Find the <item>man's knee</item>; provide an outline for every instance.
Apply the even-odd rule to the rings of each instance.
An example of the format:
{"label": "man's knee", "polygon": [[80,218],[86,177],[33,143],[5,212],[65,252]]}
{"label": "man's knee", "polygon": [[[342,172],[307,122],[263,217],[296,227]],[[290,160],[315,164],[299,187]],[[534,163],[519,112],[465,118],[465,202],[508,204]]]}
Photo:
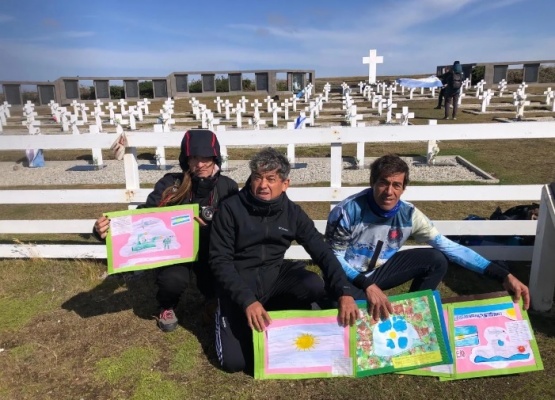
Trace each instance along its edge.
{"label": "man's knee", "polygon": [[236,359],[223,359],[221,362],[221,366],[224,371],[230,373],[234,373],[244,371],[246,367],[244,360]]}
{"label": "man's knee", "polygon": [[429,262],[432,268],[437,271],[441,271],[445,274],[448,268],[448,261],[445,255],[441,251],[434,249],[429,249],[427,257],[429,257]]}

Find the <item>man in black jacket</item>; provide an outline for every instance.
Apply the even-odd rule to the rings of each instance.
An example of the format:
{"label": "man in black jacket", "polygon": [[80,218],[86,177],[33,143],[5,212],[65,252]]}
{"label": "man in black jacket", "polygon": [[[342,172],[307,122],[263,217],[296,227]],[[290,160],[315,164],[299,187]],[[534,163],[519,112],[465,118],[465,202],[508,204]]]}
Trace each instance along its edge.
{"label": "man in black jacket", "polygon": [[253,372],[253,356],[252,329],[262,331],[272,322],[267,310],[310,309],[312,303],[326,296],[324,282],[316,273],[306,270],[302,262],[284,261],[284,254],[294,240],[304,247],[322,271],[331,297],[339,303],[339,321],[342,325],[353,324],[358,316],[358,310],[352,295],[353,288],[348,281],[338,261],[315,227],[313,222],[302,209],[288,198],[285,192],[289,186],[290,165],[287,158],[272,148],[266,148],[255,155],[250,162],[251,175],[239,194],[222,203],[219,211],[214,217],[209,253],[211,270],[221,290],[216,325],[216,348],[221,365],[226,371],[233,372],[244,370]]}

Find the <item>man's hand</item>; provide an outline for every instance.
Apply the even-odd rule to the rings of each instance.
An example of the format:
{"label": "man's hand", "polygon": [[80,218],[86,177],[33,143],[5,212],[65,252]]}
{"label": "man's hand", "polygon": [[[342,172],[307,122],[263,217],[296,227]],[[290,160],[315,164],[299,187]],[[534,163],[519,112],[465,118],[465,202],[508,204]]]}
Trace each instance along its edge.
{"label": "man's hand", "polygon": [[266,327],[272,322],[270,317],[260,302],[256,301],[248,306],[245,311],[245,312],[250,329],[255,329],[260,332],[264,331]]}
{"label": "man's hand", "polygon": [[106,238],[109,227],[110,220],[106,217],[104,216],[100,216],[97,220],[94,225],[94,228],[96,232],[100,237],[101,239],[105,239]]}
{"label": "man's hand", "polygon": [[528,287],[521,282],[514,276],[510,274],[506,276],[503,282],[503,287],[512,295],[515,302],[519,302],[521,295],[523,299],[523,305],[525,310],[528,310],[530,303],[530,296]]}
{"label": "man's hand", "polygon": [[389,318],[389,314],[393,313],[393,309],[387,297],[383,292],[376,284],[371,284],[365,291],[368,303],[368,313],[372,316],[374,321],[377,321],[381,319],[385,319]]}
{"label": "man's hand", "polygon": [[352,326],[356,321],[359,315],[358,308],[355,301],[353,297],[349,296],[341,296],[338,298],[339,322],[342,326]]}

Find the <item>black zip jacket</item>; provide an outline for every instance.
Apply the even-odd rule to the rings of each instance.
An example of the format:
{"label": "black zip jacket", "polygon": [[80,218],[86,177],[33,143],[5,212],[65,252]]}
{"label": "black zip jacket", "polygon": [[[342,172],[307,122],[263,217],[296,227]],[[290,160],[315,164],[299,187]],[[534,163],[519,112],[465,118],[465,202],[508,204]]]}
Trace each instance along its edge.
{"label": "black zip jacket", "polygon": [[263,201],[256,198],[251,194],[250,179],[238,195],[230,198],[221,204],[219,212],[215,216],[210,240],[209,261],[212,272],[217,282],[233,301],[244,309],[264,296],[276,280],[283,263],[285,253],[295,239],[304,248],[321,270],[333,296],[352,295],[352,287],[345,275],[339,262],[322,236],[316,229],[313,222],[301,208],[289,199],[285,193],[275,200]]}

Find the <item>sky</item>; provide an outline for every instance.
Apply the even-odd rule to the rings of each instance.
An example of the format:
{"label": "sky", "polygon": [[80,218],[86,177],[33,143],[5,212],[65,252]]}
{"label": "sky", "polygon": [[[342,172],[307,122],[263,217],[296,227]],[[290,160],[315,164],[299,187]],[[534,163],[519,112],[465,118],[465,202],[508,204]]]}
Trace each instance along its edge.
{"label": "sky", "polygon": [[90,0],[0,0],[0,80],[52,81],[63,76],[129,77],[133,76],[164,77],[173,72],[269,69],[314,69],[316,77],[368,76],[368,67],[361,60],[374,48],[385,60],[377,66],[377,75],[434,74],[438,65],[447,65],[458,59],[463,63],[555,59],[555,31],[554,26],[555,0],[373,0],[280,1],[256,0],[237,1],[223,0],[198,1],[176,0]]}

